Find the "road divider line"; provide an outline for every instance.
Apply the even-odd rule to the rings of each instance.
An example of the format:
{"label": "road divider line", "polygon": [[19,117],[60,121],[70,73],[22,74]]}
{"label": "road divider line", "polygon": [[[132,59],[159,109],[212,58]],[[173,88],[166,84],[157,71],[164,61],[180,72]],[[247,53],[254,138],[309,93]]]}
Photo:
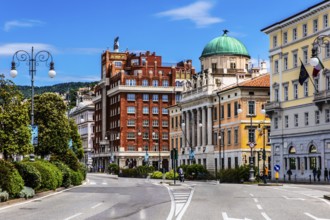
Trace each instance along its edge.
{"label": "road divider line", "polygon": [[90,208],[94,209],[99,206],[103,204],[104,203],[99,203],[95,205]]}
{"label": "road divider line", "polygon": [[194,193],[194,189],[192,189],[188,200],[180,212],[176,219],[177,220],[181,220],[182,217],[189,205],[192,199],[193,193]]}
{"label": "road divider line", "polygon": [[253,197],[254,197],[254,195],[250,193],[250,196]]}
{"label": "road divider line", "polygon": [[65,219],[63,220],[69,220],[74,218],[82,214],[83,213],[78,213]]}
{"label": "road divider line", "polygon": [[262,206],[259,204],[257,204],[257,208],[260,210],[262,210]]}
{"label": "road divider line", "polygon": [[254,198],[254,202],[257,203],[258,203],[258,199],[256,198]]}
{"label": "road divider line", "polygon": [[267,220],[271,220],[271,218],[264,212],[262,212],[261,215]]}
{"label": "road divider line", "polygon": [[172,219],[174,215],[175,209],[175,205],[174,196],[173,196],[171,191],[169,187],[168,186],[164,186],[168,189],[169,196],[170,194],[171,203],[171,207],[170,212],[167,218],[167,220],[172,220]]}

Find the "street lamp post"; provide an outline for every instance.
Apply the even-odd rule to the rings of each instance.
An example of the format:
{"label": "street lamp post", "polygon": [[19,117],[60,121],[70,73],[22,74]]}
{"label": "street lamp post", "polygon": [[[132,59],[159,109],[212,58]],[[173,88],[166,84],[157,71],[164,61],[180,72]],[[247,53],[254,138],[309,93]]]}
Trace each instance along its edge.
{"label": "street lamp post", "polygon": [[252,135],[252,130],[254,132],[253,128],[252,127],[252,120],[253,114],[252,116],[253,111],[252,107],[250,110],[250,103],[249,105],[249,113],[248,111],[250,118],[250,122],[249,135],[249,139],[250,155],[251,153],[250,160],[250,174],[249,181],[253,182],[255,179],[254,175],[253,160],[253,149],[255,146],[255,141],[254,141],[252,136],[250,138],[251,133]]}
{"label": "street lamp post", "polygon": [[[48,74],[50,78],[54,78],[56,74],[54,67],[53,57],[52,57],[51,53],[45,50],[42,50],[34,54],[34,49],[32,46],[31,53],[26,52],[28,51],[23,50],[19,50],[15,52],[12,59],[10,75],[13,79],[17,76],[18,72],[16,69],[16,64],[18,67],[20,62],[24,62],[28,63],[29,67],[29,73],[31,77],[31,126],[32,132],[35,128],[34,123],[34,77],[36,73],[36,67],[39,63],[40,62],[45,62],[47,67],[48,65],[50,67]],[[30,154],[30,160],[34,162],[34,154]],[[51,61],[48,63],[49,59]]]}
{"label": "street lamp post", "polygon": [[[221,101],[220,92],[217,93],[218,98],[218,102],[219,114],[218,118],[219,134],[218,138],[219,140],[219,175],[218,180],[219,178],[219,184],[220,182],[220,173],[222,162],[221,154],[222,142],[221,124]],[[217,170],[216,171],[217,173]]]}
{"label": "street lamp post", "polygon": [[[53,58],[50,52],[46,51],[47,50],[42,50],[34,54],[34,48],[32,47],[30,55],[27,51],[23,50],[19,50],[14,53],[12,60],[10,75],[14,78],[16,77],[18,73],[16,69],[16,63],[18,67],[20,62],[28,62],[29,66],[29,71],[31,78],[31,126],[35,125],[34,124],[34,77],[36,73],[36,66],[37,66],[39,62],[45,62],[48,67],[49,65],[50,69],[48,73],[49,77],[51,78],[55,77],[56,73],[54,69],[54,65]],[[48,64],[49,59],[50,63]]]}

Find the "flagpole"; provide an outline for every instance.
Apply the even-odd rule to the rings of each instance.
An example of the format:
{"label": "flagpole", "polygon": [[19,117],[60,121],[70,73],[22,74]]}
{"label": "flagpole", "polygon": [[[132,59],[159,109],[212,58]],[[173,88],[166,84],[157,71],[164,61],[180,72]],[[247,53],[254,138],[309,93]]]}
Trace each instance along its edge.
{"label": "flagpole", "polygon": [[[316,91],[317,93],[318,91],[318,90],[315,85],[313,81],[308,72],[309,71],[306,71],[309,78],[311,82],[314,87],[314,88]],[[301,59],[299,57],[299,59],[301,62],[303,66],[303,63]]]}

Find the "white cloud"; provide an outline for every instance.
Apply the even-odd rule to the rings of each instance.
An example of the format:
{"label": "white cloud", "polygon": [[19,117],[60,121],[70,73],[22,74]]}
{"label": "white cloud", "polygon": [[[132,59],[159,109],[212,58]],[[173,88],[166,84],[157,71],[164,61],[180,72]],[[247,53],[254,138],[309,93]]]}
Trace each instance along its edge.
{"label": "white cloud", "polygon": [[44,22],[37,20],[11,20],[13,21],[9,21],[5,22],[4,27],[4,31],[9,32],[11,29],[16,28],[22,27],[27,28],[38,26],[40,26],[44,24]]}
{"label": "white cloud", "polygon": [[47,44],[39,43],[12,43],[10,44],[6,44],[0,45],[0,56],[12,56],[16,51],[20,50],[24,50],[28,52],[28,53],[32,53],[31,52],[32,47],[34,47],[34,50],[38,51],[42,50],[46,50],[52,53],[53,52],[57,52],[56,48],[51,45]]}
{"label": "white cloud", "polygon": [[219,23],[223,21],[222,19],[217,17],[213,17],[209,14],[209,10],[211,9],[213,5],[209,2],[200,1],[183,7],[174,9],[162,12],[155,14],[158,16],[165,17],[169,17],[173,20],[190,20],[195,23],[197,27],[205,27],[212,24]]}

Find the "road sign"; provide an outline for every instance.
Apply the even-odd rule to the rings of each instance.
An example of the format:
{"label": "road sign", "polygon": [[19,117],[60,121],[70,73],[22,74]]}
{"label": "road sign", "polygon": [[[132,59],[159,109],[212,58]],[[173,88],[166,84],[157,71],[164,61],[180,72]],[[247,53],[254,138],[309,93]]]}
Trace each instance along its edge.
{"label": "road sign", "polygon": [[280,166],[278,165],[274,165],[274,169],[275,171],[279,171],[280,170]]}
{"label": "road sign", "polygon": [[254,142],[250,142],[249,145],[250,148],[254,148],[255,147],[255,143]]}

